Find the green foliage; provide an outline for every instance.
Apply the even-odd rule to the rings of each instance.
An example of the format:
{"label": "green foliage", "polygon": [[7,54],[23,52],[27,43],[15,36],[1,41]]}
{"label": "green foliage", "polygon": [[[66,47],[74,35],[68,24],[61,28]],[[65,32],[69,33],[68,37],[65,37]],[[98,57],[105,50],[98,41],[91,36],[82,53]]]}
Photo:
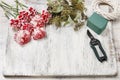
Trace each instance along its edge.
{"label": "green foliage", "polygon": [[74,28],[75,30],[79,30],[81,27],[82,25],[83,27],[85,20],[86,22],[87,17],[84,12],[85,12],[86,9],[84,5],[84,1],[82,0],[69,0],[69,2],[66,0],[58,0],[54,1],[48,0],[48,5],[47,3],[48,7],[47,9],[52,15],[52,16],[49,22],[49,24],[54,24],[57,26],[55,27],[60,27],[63,22],[64,22],[64,26],[70,23],[69,19],[71,19],[74,23],[75,24]]}

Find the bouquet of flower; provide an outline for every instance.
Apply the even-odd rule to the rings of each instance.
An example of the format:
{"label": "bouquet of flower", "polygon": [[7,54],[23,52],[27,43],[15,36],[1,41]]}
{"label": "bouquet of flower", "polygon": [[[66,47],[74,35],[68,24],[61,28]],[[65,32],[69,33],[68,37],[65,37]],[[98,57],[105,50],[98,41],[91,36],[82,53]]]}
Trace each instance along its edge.
{"label": "bouquet of flower", "polygon": [[16,42],[22,45],[28,43],[31,39],[31,37],[35,40],[41,39],[45,37],[46,35],[45,29],[45,25],[47,24],[50,17],[50,14],[47,12],[46,12],[43,10],[41,14],[36,11],[36,10],[31,7],[27,10],[29,11],[23,11],[19,12],[19,14],[16,19],[11,19],[10,22],[11,27],[16,31],[18,32],[14,35],[16,36],[14,37]]}
{"label": "bouquet of flower", "polygon": [[85,21],[86,21],[87,17],[84,12],[85,12],[86,8],[84,6],[83,0],[69,0],[69,2],[66,0],[58,0],[56,1],[48,0],[48,7],[46,11],[44,10],[40,13],[35,9],[32,7],[28,7],[17,0],[15,0],[16,6],[14,7],[2,1],[0,4],[1,8],[4,10],[5,14],[5,15],[9,20],[10,18],[10,24],[12,28],[15,32],[14,38],[17,43],[21,45],[23,45],[31,41],[31,39],[37,40],[40,39],[44,38],[46,35],[45,26],[49,24],[54,24],[57,26],[55,27],[60,27],[63,22],[65,27],[68,23],[74,23],[75,25],[74,30],[78,30],[83,26]]}
{"label": "bouquet of flower", "polygon": [[[1,7],[5,10],[7,18],[9,18],[8,15],[13,17],[14,18],[10,20],[10,24],[14,31],[16,32],[14,37],[15,41],[21,45],[23,45],[31,41],[31,37],[32,38],[35,40],[41,39],[45,37],[46,35],[45,27],[49,20],[49,19],[51,16],[48,11],[43,10],[42,13],[37,12],[34,8],[31,7],[26,10],[19,11],[19,6],[23,8],[23,7],[26,8],[27,8],[26,6],[21,3],[17,0],[15,1],[17,5],[17,6],[18,7],[14,8],[11,6],[4,2],[1,2],[4,4],[0,4]],[[6,11],[9,10],[10,7],[11,9],[11,11]],[[15,14],[17,15],[14,15]]]}

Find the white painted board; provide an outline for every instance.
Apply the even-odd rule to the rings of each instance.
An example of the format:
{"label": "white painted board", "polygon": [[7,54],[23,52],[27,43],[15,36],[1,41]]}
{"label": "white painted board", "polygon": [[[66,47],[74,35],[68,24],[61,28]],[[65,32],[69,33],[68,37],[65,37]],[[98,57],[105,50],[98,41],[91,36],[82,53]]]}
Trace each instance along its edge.
{"label": "white painted board", "polygon": [[[113,23],[109,22],[107,27],[103,34],[98,36],[94,32],[90,30],[94,36],[100,40],[102,45],[106,52],[108,57],[108,61],[103,63],[100,63],[96,58],[94,53],[90,47],[89,42],[90,40],[87,35],[86,32],[88,28],[85,26],[78,31],[76,33],[73,29],[72,25],[68,25],[65,27],[64,27],[57,29],[53,25],[49,26],[46,28],[47,34],[47,38],[40,40],[35,41],[33,40],[29,43],[27,45],[23,46],[18,45],[14,40],[14,32],[9,28],[8,32],[6,51],[5,58],[4,72],[2,73],[6,76],[112,76],[117,74],[117,70],[116,59],[113,42],[112,31],[112,24]],[[3,24],[7,24],[8,26],[9,27],[9,25],[7,22]],[[33,6],[37,8],[39,7],[37,6]],[[87,13],[92,13],[91,11]]]}

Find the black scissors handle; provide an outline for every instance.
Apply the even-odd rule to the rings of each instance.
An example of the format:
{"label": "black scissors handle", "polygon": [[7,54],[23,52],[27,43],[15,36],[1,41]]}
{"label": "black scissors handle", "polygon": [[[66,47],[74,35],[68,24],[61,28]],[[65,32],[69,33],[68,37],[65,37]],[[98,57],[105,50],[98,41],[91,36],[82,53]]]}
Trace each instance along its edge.
{"label": "black scissors handle", "polygon": [[[106,53],[103,48],[101,44],[102,43],[98,43],[98,45],[94,45],[90,43],[91,47],[93,50],[97,58],[100,62],[107,61],[107,57]],[[104,56],[100,56],[95,46],[98,46],[103,55]]]}
{"label": "black scissors handle", "polygon": [[[87,30],[87,34],[91,40],[90,43],[90,45],[94,52],[97,58],[100,62],[107,61],[107,57],[106,53],[103,48],[99,40],[93,37],[93,35],[89,32],[91,31]],[[98,46],[100,50],[101,51],[103,56],[100,56],[95,46]]]}

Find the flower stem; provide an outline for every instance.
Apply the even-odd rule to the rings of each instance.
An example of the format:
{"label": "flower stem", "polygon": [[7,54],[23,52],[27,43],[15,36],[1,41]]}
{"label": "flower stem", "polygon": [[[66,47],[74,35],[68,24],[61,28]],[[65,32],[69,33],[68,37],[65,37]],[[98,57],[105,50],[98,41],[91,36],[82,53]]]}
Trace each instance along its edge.
{"label": "flower stem", "polygon": [[12,9],[12,6],[2,1],[1,2],[8,7],[11,7]]}
{"label": "flower stem", "polygon": [[20,9],[29,8],[27,6],[21,3],[17,0],[15,0],[16,6],[17,7],[14,7],[8,4],[3,1],[1,1],[0,6],[4,11],[6,17],[9,19],[9,16],[11,16],[15,18],[19,15],[19,11]]}
{"label": "flower stem", "polygon": [[12,8],[2,4],[0,4],[0,5],[6,9],[10,10],[14,12],[16,12],[16,8]]}
{"label": "flower stem", "polygon": [[1,3],[0,6],[4,11],[5,16],[9,19],[8,15],[6,11],[2,5]]}
{"label": "flower stem", "polygon": [[16,10],[17,14],[19,14],[18,7],[18,0],[15,0],[16,4],[16,8],[17,12]]}
{"label": "flower stem", "polygon": [[10,12],[8,8],[8,10],[3,6],[0,4],[0,5],[4,11],[5,12],[5,16],[8,17],[8,15],[10,15],[15,18],[16,16],[13,14],[12,14],[11,10]]}
{"label": "flower stem", "polygon": [[17,2],[20,7],[23,8],[24,7],[25,8],[29,8],[27,6],[21,3],[17,0],[14,1]]}
{"label": "flower stem", "polygon": [[8,20],[9,19],[10,19],[7,13],[4,13]]}

